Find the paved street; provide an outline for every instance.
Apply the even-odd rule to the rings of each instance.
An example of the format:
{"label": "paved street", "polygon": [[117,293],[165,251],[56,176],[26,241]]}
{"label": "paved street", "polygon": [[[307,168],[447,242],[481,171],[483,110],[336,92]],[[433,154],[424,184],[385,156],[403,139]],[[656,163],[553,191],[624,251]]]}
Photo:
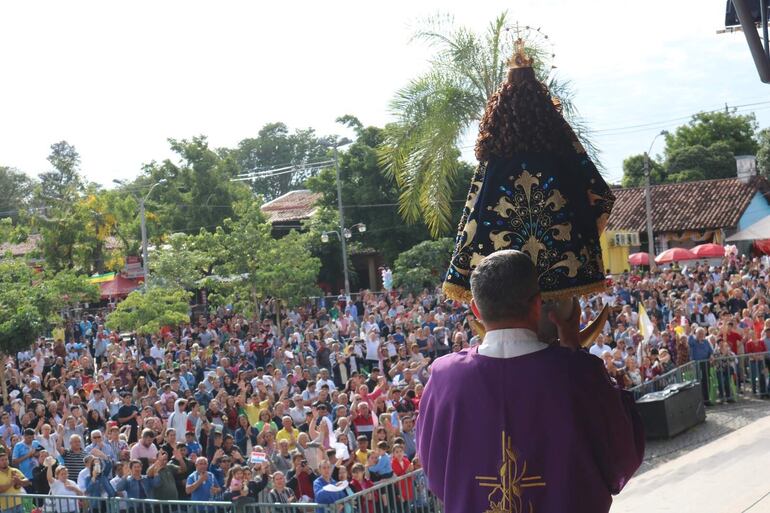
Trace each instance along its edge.
{"label": "paved street", "polygon": [[615,501],[612,509],[613,513],[659,512],[736,513],[770,512],[770,485],[763,470],[770,458],[770,402],[748,399],[740,403],[715,407],[708,409],[706,422],[671,440],[649,442],[645,462],[635,477]]}
{"label": "paved street", "polygon": [[638,476],[658,466],[743,427],[770,414],[770,400],[762,400],[747,396],[739,402],[733,404],[719,405],[707,408],[707,417],[705,422],[670,440],[651,440],[647,442],[645,459],[636,476]]}

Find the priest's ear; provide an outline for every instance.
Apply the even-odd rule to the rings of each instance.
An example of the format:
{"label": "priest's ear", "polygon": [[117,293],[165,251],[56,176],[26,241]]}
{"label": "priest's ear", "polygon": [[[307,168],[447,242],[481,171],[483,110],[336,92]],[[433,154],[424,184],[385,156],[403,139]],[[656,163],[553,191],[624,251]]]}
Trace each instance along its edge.
{"label": "priest's ear", "polygon": [[478,307],[474,299],[471,299],[471,304],[470,302],[471,309],[476,318],[480,321],[482,320]]}

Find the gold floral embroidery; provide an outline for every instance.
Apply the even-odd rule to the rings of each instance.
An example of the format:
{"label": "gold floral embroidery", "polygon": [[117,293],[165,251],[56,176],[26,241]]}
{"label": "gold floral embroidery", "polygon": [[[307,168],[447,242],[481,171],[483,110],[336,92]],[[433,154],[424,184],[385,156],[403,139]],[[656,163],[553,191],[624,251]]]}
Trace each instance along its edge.
{"label": "gold floral embroidery", "polygon": [[475,480],[479,481],[479,486],[492,489],[488,496],[488,509],[483,513],[535,513],[531,501],[525,501],[523,494],[525,488],[547,486],[540,475],[526,476],[527,466],[526,461],[519,465],[519,454],[513,447],[511,438],[502,431],[502,461],[496,476],[476,476]]}

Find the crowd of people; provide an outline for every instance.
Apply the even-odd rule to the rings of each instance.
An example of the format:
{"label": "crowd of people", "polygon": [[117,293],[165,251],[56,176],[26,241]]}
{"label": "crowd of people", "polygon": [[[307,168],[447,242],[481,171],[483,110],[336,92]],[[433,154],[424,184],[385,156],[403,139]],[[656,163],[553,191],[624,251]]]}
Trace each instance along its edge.
{"label": "crowd of people", "polygon": [[[343,296],[277,312],[275,302],[267,302],[253,319],[224,308],[147,336],[124,336],[106,329],[99,315],[68,323],[60,338],[36,340],[28,350],[7,358],[4,363],[8,400],[0,414],[0,494],[20,495],[24,493],[140,499],[282,503],[307,502],[329,504],[379,483],[410,474],[364,502],[363,511],[418,511],[429,499],[419,469],[414,430],[422,393],[433,359],[481,342],[466,304],[447,302],[438,290],[415,294],[363,292],[352,300]],[[622,387],[632,388],[691,360],[719,366],[719,376],[733,377],[731,362],[719,357],[757,353],[746,373],[734,374],[758,393],[767,395],[765,352],[770,343],[767,301],[768,261],[741,257],[725,260],[720,267],[703,263],[653,273],[632,272],[610,277],[605,293],[580,300],[584,325],[596,316],[604,304],[611,306],[611,318],[589,352],[604,360],[609,374]],[[648,338],[640,334],[640,305],[644,306],[653,328]],[[21,498],[6,498],[3,510],[21,508]],[[56,513],[75,513],[65,507]]]}
{"label": "crowd of people", "polygon": [[[715,398],[709,393],[710,381],[715,380],[718,390],[718,401],[734,401],[735,393],[750,388],[752,393],[766,397],[768,392],[768,359],[766,354],[770,345],[770,311],[768,307],[768,258],[726,257],[721,263],[694,262],[655,273],[628,273],[610,279],[606,292],[590,301],[584,301],[583,318],[587,320],[596,315],[599,303],[613,306],[613,313],[603,332],[589,349],[591,353],[603,359],[609,375],[626,388],[637,387],[692,361],[697,364],[696,374],[703,388],[704,400],[711,402]],[[648,335],[644,335],[643,324],[648,325]]]}

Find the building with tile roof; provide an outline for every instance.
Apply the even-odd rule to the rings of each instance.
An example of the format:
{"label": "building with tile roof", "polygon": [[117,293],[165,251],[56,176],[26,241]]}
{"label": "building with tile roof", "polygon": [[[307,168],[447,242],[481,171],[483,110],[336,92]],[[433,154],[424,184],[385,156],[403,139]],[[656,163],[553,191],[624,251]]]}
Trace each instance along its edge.
{"label": "building with tile roof", "polygon": [[295,190],[287,193],[277,198],[262,205],[261,209],[273,227],[274,234],[288,233],[291,229],[300,229],[303,221],[309,219],[317,210],[316,202],[322,197],[321,193],[317,193],[307,190]]}
{"label": "building with tile roof", "polygon": [[[726,237],[748,226],[770,214],[770,183],[762,177],[754,176],[746,178],[730,178],[657,185],[651,186],[652,221],[656,254],[672,247],[682,247],[689,248],[702,243],[724,243]],[[602,240],[605,267],[616,273],[628,269],[627,256],[636,251],[647,251],[645,192],[645,187],[613,189],[616,200]]]}

